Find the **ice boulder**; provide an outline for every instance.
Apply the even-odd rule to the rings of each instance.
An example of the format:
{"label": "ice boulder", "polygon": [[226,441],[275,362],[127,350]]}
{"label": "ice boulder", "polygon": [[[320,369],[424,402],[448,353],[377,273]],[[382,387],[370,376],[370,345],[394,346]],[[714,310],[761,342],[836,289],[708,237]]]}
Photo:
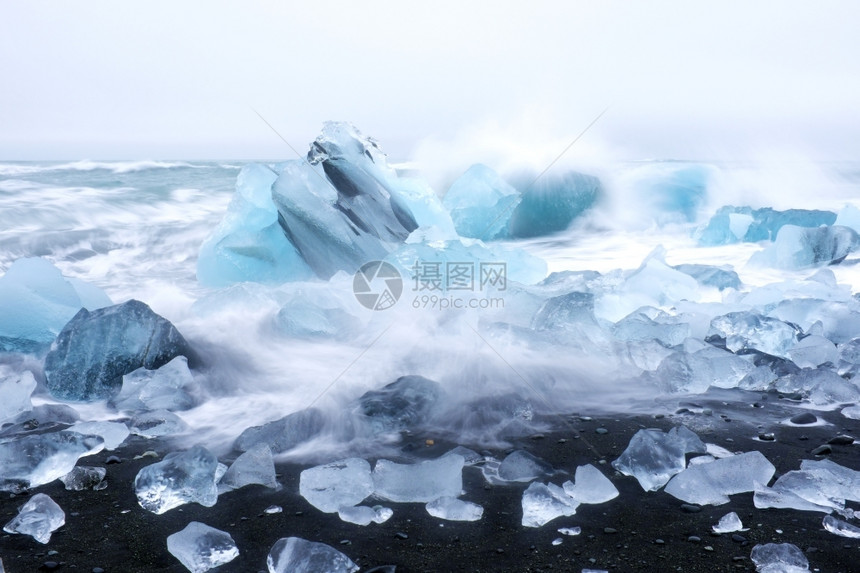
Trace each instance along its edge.
{"label": "ice boulder", "polygon": [[443,204],[449,210],[457,232],[460,236],[485,240],[502,239],[509,237],[508,224],[515,207],[519,204],[521,198],[520,193],[492,169],[482,164],[473,165],[451,185],[444,197]]}
{"label": "ice boulder", "polygon": [[751,552],[751,559],[755,565],[757,573],[803,573],[809,571],[809,563],[802,550],[794,545],[786,543],[780,544],[771,543],[756,545]]}
{"label": "ice boulder", "polygon": [[833,225],[837,218],[836,214],[828,211],[795,209],[780,211],[769,208],[754,209],[747,207],[723,206],[713,215],[706,226],[699,234],[699,244],[710,246],[747,242],[772,241],[784,225],[793,225],[799,227],[818,227],[824,225]]}
{"label": "ice boulder", "polygon": [[378,460],[372,473],[376,497],[396,502],[421,502],[426,503],[445,496],[458,497],[463,491],[462,474],[464,463],[463,457],[456,454],[449,454],[439,458],[411,464],[400,464],[384,459]]}
{"label": "ice boulder", "polygon": [[672,477],[686,468],[686,453],[706,453],[706,447],[696,434],[683,426],[678,426],[666,433],[652,429],[639,430],[633,437],[620,457],[612,462],[612,466],[622,474],[635,477],[645,491],[655,491],[668,482]]}
{"label": "ice boulder", "polygon": [[538,482],[534,482],[524,491],[522,499],[522,509],[523,513],[521,524],[525,527],[540,527],[557,517],[574,515],[580,503],[571,497],[560,487],[551,483],[545,484]]}
{"label": "ice boulder", "polygon": [[575,219],[594,206],[603,194],[603,186],[597,177],[572,171],[560,174],[546,173],[539,175],[526,173],[511,177],[512,184],[521,194],[521,199],[513,209],[508,226],[511,238],[526,238],[550,235],[567,229]]}
{"label": "ice boulder", "polygon": [[774,243],[757,253],[750,259],[750,263],[790,270],[795,270],[824,265],[837,264],[841,262],[860,245],[860,235],[851,228],[840,226],[805,228],[792,225],[786,225],[780,229]]}
{"label": "ice boulder", "polygon": [[64,277],[58,269],[46,260],[39,258],[23,258],[15,261],[0,279],[0,351],[27,352],[36,352],[48,347],[66,323],[82,308],[94,310],[113,304],[101,289],[76,279]]}
{"label": "ice boulder", "polygon": [[147,409],[187,410],[196,405],[198,390],[185,356],[178,356],[156,369],[139,368],[123,376],[120,392],[111,401],[117,409],[131,411]]}
{"label": "ice boulder", "polygon": [[229,534],[196,521],[192,521],[182,530],[167,537],[167,549],[175,557],[192,573],[203,573],[229,562],[238,557],[239,553],[237,546]]}
{"label": "ice boulder", "polygon": [[267,565],[269,573],[353,573],[360,569],[346,555],[325,544],[309,541],[296,537],[280,538],[274,545],[267,556]]}
{"label": "ice boulder", "polygon": [[94,311],[82,309],[63,328],[45,359],[45,373],[49,390],[55,398],[74,401],[91,401],[111,397],[120,390],[123,376],[139,368],[157,369],[178,356],[195,357],[194,353],[186,341],[171,323],[155,313],[144,303],[134,300]]}
{"label": "ice boulder", "polygon": [[0,490],[16,492],[48,483],[66,475],[74,468],[79,458],[97,453],[103,449],[104,442],[101,438],[94,436],[85,436],[75,432],[62,431],[60,432],[25,435],[9,441],[0,442]]}
{"label": "ice boulder", "polygon": [[163,460],[145,467],[138,472],[134,484],[135,491],[139,504],[146,510],[159,515],[169,510],[187,503],[197,503],[207,508],[215,505],[218,494],[216,473],[218,469],[218,460],[213,454],[201,446],[196,446],[186,452],[173,452],[165,456]]}
{"label": "ice boulder", "polygon": [[57,529],[65,524],[65,514],[58,504],[45,494],[39,493],[32,496],[21,508],[17,516],[4,526],[4,530],[8,533],[30,535],[39,543],[46,544],[50,541],[51,535]]}
{"label": "ice boulder", "polygon": [[428,420],[443,393],[441,386],[435,381],[416,375],[406,375],[378,390],[367,392],[359,398],[357,408],[360,418],[368,424],[375,433],[387,433],[415,427]]}
{"label": "ice boulder", "polygon": [[279,487],[277,482],[274,461],[271,451],[267,445],[261,443],[253,447],[239,456],[228,469],[219,482],[219,490],[237,489],[254,484],[276,489]]}
{"label": "ice boulder", "polygon": [[719,505],[729,502],[729,495],[756,490],[756,484],[768,484],[775,472],[775,467],[759,452],[753,451],[713,461],[709,463],[693,465],[675,476],[666,484],[665,492],[685,502],[702,505]]}
{"label": "ice boulder", "polygon": [[280,419],[265,424],[261,426],[255,426],[245,429],[235,441],[234,448],[240,451],[246,451],[259,444],[266,444],[274,454],[285,452],[315,437],[321,433],[325,423],[325,419],[321,411],[315,408],[309,408],[289,414]]}
{"label": "ice boulder", "polygon": [[29,370],[20,373],[5,365],[0,365],[0,396],[4,397],[0,405],[0,424],[13,419],[20,414],[32,410],[31,396],[37,385],[33,375]]}
{"label": "ice boulder", "polygon": [[359,458],[349,458],[303,470],[300,475],[299,492],[312,506],[326,513],[333,513],[344,507],[351,507],[360,503],[374,492],[374,485],[370,465],[366,460]]}

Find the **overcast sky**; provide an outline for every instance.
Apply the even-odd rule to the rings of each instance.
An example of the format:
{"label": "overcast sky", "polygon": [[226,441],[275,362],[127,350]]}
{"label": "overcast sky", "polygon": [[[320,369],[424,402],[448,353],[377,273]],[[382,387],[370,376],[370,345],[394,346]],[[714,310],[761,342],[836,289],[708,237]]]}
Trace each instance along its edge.
{"label": "overcast sky", "polygon": [[568,142],[605,108],[610,108],[577,147],[624,158],[737,158],[781,148],[825,159],[860,159],[860,2],[559,2],[323,2],[112,1],[53,2],[5,0],[0,9],[0,160],[22,159],[203,158],[270,159],[291,157],[291,152],[254,113],[255,108],[294,146],[304,151],[326,119],[345,119],[377,138],[395,160],[482,144],[528,149],[546,142]]}

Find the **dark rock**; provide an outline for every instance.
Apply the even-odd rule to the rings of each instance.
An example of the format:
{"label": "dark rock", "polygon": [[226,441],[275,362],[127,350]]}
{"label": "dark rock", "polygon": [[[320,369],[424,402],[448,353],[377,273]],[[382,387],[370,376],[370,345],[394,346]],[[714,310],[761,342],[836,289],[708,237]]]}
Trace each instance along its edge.
{"label": "dark rock", "polygon": [[837,435],[837,436],[829,440],[827,444],[836,445],[849,445],[853,444],[855,440],[853,437],[846,435]]}
{"label": "dark rock", "polygon": [[817,422],[817,417],[813,414],[809,412],[805,412],[794,416],[790,418],[790,422],[794,424],[803,425],[813,424]]}
{"label": "dark rock", "polygon": [[702,509],[701,506],[694,504],[689,504],[685,503],[680,506],[681,510],[686,513],[696,513],[701,512]]}
{"label": "dark rock", "polygon": [[822,445],[812,450],[811,453],[813,455],[828,455],[832,452],[832,448],[828,445]]}

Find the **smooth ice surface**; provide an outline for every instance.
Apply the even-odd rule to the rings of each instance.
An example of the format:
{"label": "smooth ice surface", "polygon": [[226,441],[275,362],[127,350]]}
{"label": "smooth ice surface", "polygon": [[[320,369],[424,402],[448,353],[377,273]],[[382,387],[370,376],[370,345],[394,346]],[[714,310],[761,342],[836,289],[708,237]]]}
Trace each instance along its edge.
{"label": "smooth ice surface", "polygon": [[259,444],[241,454],[231,465],[219,482],[219,486],[229,489],[237,489],[249,485],[256,484],[271,488],[278,488],[275,467],[272,452],[266,444]]}
{"label": "smooth ice surface", "polygon": [[364,526],[368,525],[372,522],[379,524],[383,523],[389,519],[393,515],[393,511],[389,508],[378,506],[371,507],[365,506],[345,507],[338,509],[338,515],[340,519],[346,522]]}
{"label": "smooth ice surface", "polygon": [[129,423],[129,429],[131,433],[148,438],[152,438],[169,435],[180,434],[187,431],[189,427],[179,416],[167,410],[155,410],[157,411],[142,412],[134,416]]}
{"label": "smooth ice surface", "polygon": [[836,518],[831,515],[827,515],[823,517],[822,525],[826,530],[842,537],[851,538],[860,538],[860,528],[845,521]]}
{"label": "smooth ice surface", "polygon": [[196,404],[194,378],[188,367],[186,356],[178,356],[156,370],[141,368],[122,376],[122,386],[119,394],[111,400],[117,409],[131,411],[147,409],[152,410],[162,409],[173,410],[188,410]]}
{"label": "smooth ice surface", "polygon": [[280,538],[273,546],[267,558],[267,566],[270,573],[352,573],[360,569],[346,555],[325,544],[309,541],[296,537]]}
{"label": "smooth ice surface", "polygon": [[712,527],[713,532],[718,533],[730,533],[738,531],[747,531],[743,527],[742,522],[736,512],[731,512],[721,517],[718,523]]}
{"label": "smooth ice surface", "polygon": [[575,515],[579,502],[572,498],[560,487],[551,483],[545,484],[538,482],[532,482],[523,494],[522,501],[523,516],[521,522],[524,527],[540,527],[557,517]]}
{"label": "smooth ice surface", "polygon": [[38,543],[47,544],[50,540],[51,534],[65,523],[65,515],[62,509],[46,494],[39,493],[32,496],[21,508],[17,516],[4,526],[4,530],[8,533],[31,535]]}
{"label": "smooth ice surface", "polygon": [[528,452],[523,450],[516,450],[507,455],[498,468],[498,477],[504,481],[513,482],[528,482],[541,477],[552,475],[555,471],[550,464]]}
{"label": "smooth ice surface", "polygon": [[639,430],[633,437],[620,457],[612,462],[612,466],[622,474],[635,477],[645,491],[655,491],[667,483],[671,477],[685,469],[686,465],[685,453],[706,453],[706,445],[691,431],[682,425],[665,432],[652,429]]}
{"label": "smooth ice surface", "polygon": [[480,520],[483,514],[483,507],[474,503],[462,500],[449,496],[443,496],[426,504],[425,507],[427,511],[431,516],[450,521],[475,521]]}
{"label": "smooth ice surface", "polygon": [[595,466],[590,464],[577,467],[574,478],[574,482],[568,481],[563,484],[564,491],[570,496],[582,504],[598,504],[606,502],[618,496],[619,492],[609,479]]}
{"label": "smooth ice surface", "polygon": [[713,215],[699,237],[699,244],[710,246],[746,242],[773,241],[783,225],[794,225],[800,227],[816,227],[827,225],[839,224],[836,214],[828,211],[795,209],[780,211],[769,208],[754,209],[747,207],[723,206]]}
{"label": "smooth ice surface", "polygon": [[758,573],[800,573],[809,571],[809,565],[808,560],[803,553],[797,546],[787,543],[779,544],[771,543],[757,545],[752,549],[750,557],[755,564]]}
{"label": "smooth ice surface", "polygon": [[442,396],[443,390],[438,383],[422,376],[408,375],[399,378],[381,389],[367,392],[359,398],[357,409],[363,421],[367,422],[375,433],[387,433],[415,427],[427,420],[433,412],[434,407]]}
{"label": "smooth ice surface", "polygon": [[91,401],[110,397],[120,390],[123,376],[141,367],[157,369],[179,355],[192,356],[192,351],[187,342],[171,323],[155,313],[144,303],[134,300],[94,311],[81,309],[63,328],[45,359],[45,372],[48,389],[55,398],[74,401]]}
{"label": "smooth ice surface", "polygon": [[75,491],[81,491],[87,489],[99,490],[104,488],[102,486],[106,473],[106,469],[99,467],[78,466],[73,469],[67,474],[60,479],[64,485],[66,490]]}
{"label": "smooth ice surface", "polygon": [[450,212],[456,231],[460,236],[487,240],[507,238],[509,235],[508,224],[515,207],[519,204],[521,197],[519,192],[509,184],[495,171],[483,164],[474,164],[467,171],[452,183],[443,200],[443,204]]}
{"label": "smooth ice surface", "polygon": [[230,534],[193,520],[182,530],[167,537],[167,550],[182,563],[191,573],[203,573],[233,560],[239,555],[239,551]]}
{"label": "smooth ice surface", "polygon": [[34,352],[46,347],[52,342],[63,327],[82,307],[92,310],[111,305],[111,301],[105,293],[96,287],[76,280],[64,277],[56,267],[46,260],[39,258],[23,258],[15,261],[0,279],[0,351]]}
{"label": "smooth ice surface", "polygon": [[773,484],[772,489],[777,492],[792,494],[807,502],[833,509],[840,509],[844,506],[846,501],[860,501],[860,472],[847,468],[829,460],[802,460],[801,469],[785,473]]}
{"label": "smooth ice surface", "polygon": [[93,436],[85,436],[69,430],[53,433],[26,435],[10,441],[0,443],[0,490],[15,491],[34,488],[62,477],[70,472],[75,466],[79,458],[97,453],[103,449],[103,439]]}
{"label": "smooth ice surface", "polygon": [[32,409],[31,396],[36,387],[36,381],[31,371],[19,373],[5,365],[0,365],[0,395],[3,399],[0,403],[0,424],[12,419],[21,413]]}
{"label": "smooth ice surface", "polygon": [[289,414],[280,419],[258,426],[246,428],[235,441],[234,446],[238,451],[246,451],[258,444],[266,444],[274,454],[282,453],[318,435],[323,429],[325,419],[321,411],[315,408],[309,408]]}
{"label": "smooth ice surface", "polygon": [[511,178],[512,184],[521,194],[521,199],[512,211],[508,225],[509,235],[514,238],[525,238],[549,235],[567,229],[575,219],[594,206],[603,193],[602,185],[598,177],[569,171],[561,174],[549,172],[540,175],[527,173]]}
{"label": "smooth ice surface", "polygon": [[114,450],[122,444],[130,434],[128,427],[124,423],[118,422],[77,422],[67,429],[83,435],[93,435],[101,437],[104,441],[104,449],[109,450]]}
{"label": "smooth ice surface", "polygon": [[374,481],[371,475],[370,465],[366,460],[359,458],[348,458],[303,470],[300,475],[299,492],[312,506],[326,513],[333,513],[344,507],[350,507],[359,504],[374,492]]}
{"label": "smooth ice surface", "polygon": [[169,510],[187,503],[197,503],[206,507],[213,507],[217,500],[218,492],[216,483],[217,459],[213,454],[201,446],[196,446],[186,452],[173,452],[165,456],[163,460],[145,467],[138,472],[134,483],[135,491],[139,504],[145,509],[156,514],[162,514]]}
{"label": "smooth ice surface", "polygon": [[787,225],[781,228],[774,242],[764,250],[755,254],[749,261],[753,264],[774,267],[789,270],[797,270],[817,266],[839,263],[855,250],[860,242],[860,236],[851,228],[839,226],[805,228],[792,225]]}
{"label": "smooth ice surface", "polygon": [[458,497],[463,491],[462,474],[464,460],[461,455],[449,454],[436,459],[410,464],[400,464],[384,459],[378,460],[372,473],[376,496],[395,502],[429,502],[444,496]]}
{"label": "smooth ice surface", "polygon": [[729,495],[756,490],[756,484],[768,484],[775,472],[775,467],[759,452],[753,451],[714,461],[710,463],[691,466],[671,479],[663,490],[684,502],[702,505],[720,505],[729,501]]}

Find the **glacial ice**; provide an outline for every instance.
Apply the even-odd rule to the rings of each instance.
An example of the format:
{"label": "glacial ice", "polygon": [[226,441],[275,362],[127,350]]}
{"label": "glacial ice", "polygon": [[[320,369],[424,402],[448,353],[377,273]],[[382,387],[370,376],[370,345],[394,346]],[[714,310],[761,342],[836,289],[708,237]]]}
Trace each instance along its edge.
{"label": "glacial ice", "polygon": [[780,320],[757,314],[753,312],[733,312],[714,318],[711,322],[708,337],[715,336],[725,339],[726,348],[735,353],[751,349],[771,355],[785,358],[789,357],[789,350],[796,344],[798,332],[796,328]]}
{"label": "glacial ice", "polygon": [[173,452],[166,455],[163,460],[145,467],[138,472],[134,483],[135,491],[139,504],[146,510],[159,515],[184,504],[193,502],[208,507],[214,506],[217,500],[218,492],[216,475],[218,464],[217,458],[210,452],[201,446],[196,446],[186,452]]}
{"label": "glacial ice", "polygon": [[31,535],[38,543],[47,544],[50,540],[52,533],[65,524],[65,513],[47,494],[39,493],[32,496],[20,509],[18,515],[5,525],[3,529],[8,533]]}
{"label": "glacial ice", "polygon": [[667,483],[672,477],[686,468],[686,453],[706,453],[706,448],[703,442],[691,431],[682,425],[671,429],[666,433],[652,429],[639,430],[633,437],[619,458],[612,462],[612,466],[622,474],[635,477],[645,491],[655,491]]}
{"label": "glacial ice", "polygon": [[441,386],[436,382],[422,376],[408,375],[401,377],[379,390],[369,391],[359,398],[357,408],[360,418],[370,426],[374,433],[387,433],[415,427],[427,421],[443,393]]}
{"label": "glacial ice", "polygon": [[758,573],[801,573],[809,571],[809,563],[802,550],[792,544],[786,543],[780,544],[771,543],[755,545],[751,552],[751,559],[754,563]]}
{"label": "glacial ice", "polygon": [[167,410],[156,410],[137,413],[129,422],[129,429],[131,433],[147,438],[152,438],[183,433],[187,431],[190,427],[179,416]]}
{"label": "glacial ice", "polygon": [[682,264],[673,266],[672,268],[694,278],[702,286],[714,287],[721,291],[728,289],[732,289],[739,290],[742,285],[738,274],[730,268],[724,268],[715,266],[698,264]]}
{"label": "glacial ice", "polygon": [[372,477],[370,465],[366,460],[359,458],[348,458],[303,470],[300,475],[299,486],[299,493],[312,505],[324,513],[333,513],[344,507],[351,507],[360,503],[374,492],[374,481]]}
{"label": "glacial ice", "polygon": [[377,461],[372,474],[376,497],[395,502],[421,502],[426,503],[445,496],[458,497],[463,491],[462,472],[465,459],[455,454],[449,454],[439,458],[411,464],[400,464],[383,459]]}
{"label": "glacial ice", "polygon": [[309,408],[289,414],[280,419],[265,424],[261,426],[255,426],[245,429],[235,441],[234,448],[240,451],[246,451],[258,444],[266,444],[274,454],[285,452],[304,442],[310,440],[322,431],[325,421],[324,417],[321,411],[315,408]]}
{"label": "glacial ice", "polygon": [[134,300],[93,311],[82,309],[64,326],[45,359],[45,372],[48,390],[56,398],[73,401],[90,401],[112,397],[122,385],[122,376],[140,368],[157,369],[179,355],[190,357],[194,355],[187,342],[171,323],[155,313],[144,303]]}
{"label": "glacial ice", "polygon": [[523,494],[522,501],[523,516],[521,522],[524,527],[540,527],[557,517],[575,515],[579,502],[567,495],[562,488],[551,483],[532,482]]}
{"label": "glacial ice", "polygon": [[0,424],[13,419],[20,414],[32,409],[31,396],[37,385],[32,372],[26,371],[19,373],[7,366],[0,364],[0,394],[3,398],[0,404]]}
{"label": "glacial ice", "polygon": [[326,338],[331,339],[351,339],[361,326],[360,320],[339,306],[334,301],[328,302],[320,300],[319,292],[312,295],[297,295],[281,307],[275,318],[275,325],[279,332],[290,337],[304,339]]}
{"label": "glacial ice", "polygon": [[860,389],[850,381],[846,380],[825,366],[813,369],[804,369],[786,376],[781,377],[774,385],[776,390],[787,393],[797,393],[805,396],[808,401],[817,406],[828,406],[834,404],[855,402],[860,401]]}
{"label": "glacial ice", "polygon": [[502,480],[508,482],[529,482],[535,479],[552,475],[556,472],[553,467],[545,461],[524,450],[515,450],[506,456],[498,468],[498,477]]}
{"label": "glacial ice", "polygon": [[113,450],[120,446],[130,434],[128,427],[124,424],[120,422],[99,422],[91,421],[89,422],[77,422],[68,428],[68,430],[84,435],[93,435],[101,437],[104,441],[104,450]]}
{"label": "glacial ice", "polygon": [[426,504],[425,508],[430,515],[437,518],[452,521],[476,521],[480,520],[483,514],[483,507],[474,503],[458,499],[451,496],[443,496]]}
{"label": "glacial ice", "polygon": [[619,492],[609,479],[595,466],[590,464],[577,467],[573,482],[567,480],[563,485],[564,492],[581,504],[601,504],[617,497]]}
{"label": "glacial ice", "polygon": [[794,209],[779,211],[769,208],[754,209],[747,207],[723,206],[713,215],[699,237],[700,245],[712,246],[744,242],[756,242],[775,239],[780,229],[787,224],[801,227],[818,227],[824,225],[833,225],[837,219],[837,215],[829,211]]}
{"label": "glacial ice", "polygon": [[644,210],[651,212],[658,224],[694,221],[707,199],[709,190],[719,176],[719,172],[715,167],[705,164],[678,162],[656,162],[639,166],[625,176],[636,198],[644,198],[647,203]]}
{"label": "glacial ice", "polygon": [[837,519],[831,515],[827,515],[823,517],[822,525],[826,530],[842,537],[851,538],[860,538],[860,528],[845,521]]}
{"label": "glacial ice", "polygon": [[383,523],[389,519],[393,515],[393,511],[389,508],[378,506],[371,507],[365,506],[357,506],[353,507],[345,506],[337,510],[338,515],[342,521],[359,525],[364,526],[368,525],[372,522],[379,524]]}
{"label": "glacial ice", "polygon": [[275,467],[272,453],[268,446],[261,443],[253,447],[236,458],[219,482],[219,493],[221,490],[238,489],[250,485],[255,484],[270,488],[278,488]]}
{"label": "glacial ice", "polygon": [[592,208],[603,194],[603,186],[597,177],[571,171],[560,174],[550,172],[537,176],[531,173],[523,173],[515,176],[511,179],[513,187],[521,193],[519,202],[512,210],[508,224],[509,234],[512,238],[528,238],[549,235],[567,229],[575,219],[588,209]]}
{"label": "glacial ice", "polygon": [[824,506],[808,501],[792,491],[778,490],[759,485],[755,490],[753,499],[755,507],[759,509],[773,508],[782,509],[794,509],[800,511],[808,511],[826,513],[832,512],[834,508],[831,506]]}
{"label": "glacial ice", "polygon": [[353,573],[360,569],[346,555],[325,544],[309,541],[296,537],[280,538],[273,546],[267,558],[267,566],[270,573],[317,573],[321,572],[332,573]]}
{"label": "glacial ice", "polygon": [[656,370],[648,375],[661,388],[667,391],[674,392],[702,393],[712,386],[723,388],[735,388],[749,375],[754,372],[755,366],[750,362],[729,352],[713,346],[707,346],[694,352],[676,351],[663,359]]}
{"label": "glacial ice", "polygon": [[74,468],[79,458],[97,453],[103,449],[103,440],[95,436],[85,436],[69,430],[51,433],[25,435],[9,441],[0,442],[0,490],[16,492],[25,489],[31,489],[63,477]]}
{"label": "glacial ice", "polygon": [[796,270],[823,265],[837,264],[841,262],[860,245],[860,236],[851,228],[839,226],[805,228],[791,225],[781,227],[774,242],[762,251],[755,253],[750,260],[751,264],[766,266],[789,270]]}
{"label": "glacial ice", "polygon": [[175,557],[192,573],[203,573],[233,560],[239,555],[239,551],[231,536],[225,532],[196,521],[192,521],[184,529],[167,537],[167,549]]}
{"label": "glacial ice", "polygon": [[719,505],[729,502],[729,495],[756,490],[756,484],[767,484],[775,473],[775,468],[760,452],[752,451],[721,459],[705,464],[694,465],[677,474],[666,485],[663,491],[685,502],[703,505]]}
{"label": "glacial ice", "polygon": [[164,409],[173,411],[190,409],[198,402],[195,398],[196,386],[185,356],[178,356],[154,370],[141,367],[123,376],[120,392],[111,401],[117,409],[127,411]]}
{"label": "glacial ice", "polygon": [[107,486],[104,480],[106,473],[106,469],[99,467],[77,466],[60,479],[64,485],[66,490],[75,491],[81,491],[87,489],[100,490]]}
{"label": "glacial ice", "polygon": [[[655,309],[640,309],[616,322],[612,329],[613,335],[620,340],[642,342],[654,340],[667,347],[677,346],[690,336],[690,327],[687,323],[666,321],[667,314]],[[657,311],[651,313],[653,317],[649,315],[649,311]]]}
{"label": "glacial ice", "polygon": [[785,473],[773,484],[772,489],[778,492],[792,493],[809,502],[822,506],[839,509],[845,506],[846,500],[853,501],[860,501],[860,472],[839,465],[829,460],[802,460],[800,470],[792,471]]}
{"label": "glacial ice", "polygon": [[831,341],[824,337],[819,335],[809,335],[802,339],[789,350],[788,355],[795,364],[801,368],[814,368],[827,363],[836,364],[838,360],[838,352],[836,347]]}
{"label": "glacial ice", "polygon": [[743,527],[741,520],[736,512],[731,512],[721,517],[718,523],[712,527],[713,533],[730,533],[738,531],[747,531]]}
{"label": "glacial ice", "polygon": [[66,323],[82,308],[94,310],[113,304],[101,289],[78,280],[64,277],[57,268],[45,259],[37,258],[23,258],[15,261],[0,279],[0,351],[25,352],[37,352],[49,346]]}
{"label": "glacial ice", "polygon": [[444,197],[443,203],[450,213],[456,230],[460,236],[485,240],[509,238],[508,224],[514,209],[521,200],[520,193],[492,169],[482,164],[474,164],[467,171],[452,183]]}

